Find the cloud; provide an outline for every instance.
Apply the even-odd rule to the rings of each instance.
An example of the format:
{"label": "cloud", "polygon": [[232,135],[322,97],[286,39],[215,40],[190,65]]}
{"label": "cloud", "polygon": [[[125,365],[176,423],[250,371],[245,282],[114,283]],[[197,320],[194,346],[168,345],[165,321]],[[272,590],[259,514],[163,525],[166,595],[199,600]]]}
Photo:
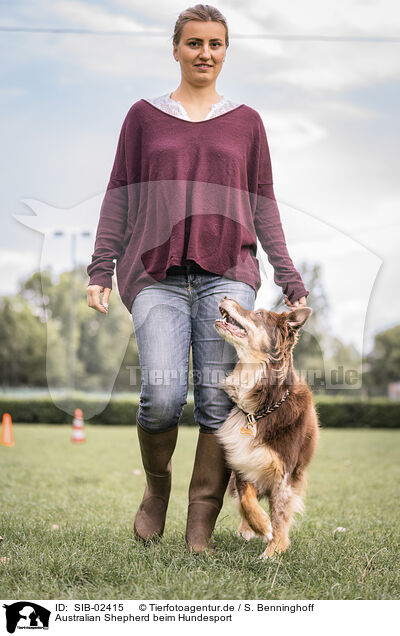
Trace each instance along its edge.
{"label": "cloud", "polygon": [[268,135],[270,131],[274,138],[274,143],[280,148],[280,152],[291,151],[289,150],[304,148],[324,138],[328,135],[328,131],[305,115],[287,110],[271,110],[257,109],[262,118]]}
{"label": "cloud", "polygon": [[[351,42],[317,42],[234,38],[234,33],[245,34],[352,35],[398,35],[393,17],[397,9],[393,2],[363,2],[343,0],[331,5],[312,0],[297,4],[287,0],[272,8],[255,0],[245,7],[234,2],[223,2],[218,6],[227,19],[232,36],[226,64],[227,71],[262,86],[269,82],[291,86],[308,91],[336,91],[398,77],[400,72],[400,58],[392,53],[394,44]],[[58,60],[59,64],[78,65],[81,73],[85,68],[88,73],[117,78],[125,77],[132,79],[173,76],[175,67],[172,57],[171,37],[175,22],[183,6],[177,2],[167,6],[168,10],[150,5],[144,7],[140,2],[114,2],[105,7],[75,0],[62,0],[56,3],[38,2],[33,5],[26,3],[18,8],[20,23],[116,31],[142,31],[143,35],[136,36],[56,35],[28,36],[37,38],[34,52],[28,42],[20,46],[26,51],[30,46],[30,55],[39,59]],[[158,30],[165,35],[146,37],[146,32]]]}
{"label": "cloud", "polygon": [[[111,31],[115,30],[126,31],[145,31],[149,29],[133,17],[133,11],[130,11],[130,15],[126,15],[117,12],[112,8],[108,10],[98,5],[92,3],[80,2],[76,0],[58,0],[58,3],[40,2],[36,2],[34,6],[27,4],[23,6],[22,11],[25,18],[33,20],[38,24],[38,20],[42,20],[42,25],[69,28],[84,28],[94,30],[98,30]],[[158,30],[155,26],[154,30]]]}
{"label": "cloud", "polygon": [[306,91],[314,90],[335,92],[367,86],[373,83],[386,81],[398,78],[400,74],[400,57],[393,52],[397,50],[398,44],[392,44],[357,42],[287,42],[286,47],[286,60],[280,67],[268,73],[268,81],[296,86]]}
{"label": "cloud", "polygon": [[[398,15],[398,3],[394,0],[337,0],[333,3],[325,2],[318,0],[304,0],[300,3],[295,3],[291,0],[282,0],[276,5],[265,4],[262,0],[252,0],[246,7],[246,13],[264,27],[271,26],[269,30],[289,34],[342,35],[365,35],[398,36],[398,22],[392,17]],[[224,2],[226,6],[232,5],[236,7],[236,2]]]}
{"label": "cloud", "polygon": [[25,279],[28,271],[32,272],[37,270],[40,256],[36,251],[28,250],[24,250],[22,259],[20,249],[1,248],[0,255],[0,270],[2,273],[1,295],[13,295],[16,291],[17,286],[20,280]]}

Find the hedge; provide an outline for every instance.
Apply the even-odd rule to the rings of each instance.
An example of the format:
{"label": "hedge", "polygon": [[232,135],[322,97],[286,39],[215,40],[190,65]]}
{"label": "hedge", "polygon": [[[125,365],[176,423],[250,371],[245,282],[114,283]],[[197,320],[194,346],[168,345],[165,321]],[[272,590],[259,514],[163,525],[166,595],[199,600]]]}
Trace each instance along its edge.
{"label": "hedge", "polygon": [[[386,398],[352,398],[320,396],[315,396],[315,401],[322,428],[400,428],[400,401],[391,401]],[[59,407],[54,404],[50,397],[44,398],[12,398],[0,397],[0,404],[1,414],[6,412],[11,414],[13,423],[52,424],[72,424],[72,413],[75,408],[81,408],[86,423],[85,413],[93,412],[94,399],[90,397],[81,397],[57,402]],[[129,398],[112,398],[103,411],[87,420],[91,425],[134,425],[138,404],[139,396],[135,395]],[[193,398],[188,396],[180,422],[184,425],[196,426],[193,416]]]}

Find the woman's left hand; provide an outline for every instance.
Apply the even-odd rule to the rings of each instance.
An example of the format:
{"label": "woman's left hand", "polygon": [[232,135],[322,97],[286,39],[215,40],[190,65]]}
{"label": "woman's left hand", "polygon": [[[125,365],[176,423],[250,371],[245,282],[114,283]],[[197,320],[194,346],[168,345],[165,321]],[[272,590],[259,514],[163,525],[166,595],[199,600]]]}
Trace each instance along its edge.
{"label": "woman's left hand", "polygon": [[300,298],[293,303],[285,296],[284,301],[287,306],[291,308],[298,308],[303,306],[307,306],[307,301],[305,296]]}

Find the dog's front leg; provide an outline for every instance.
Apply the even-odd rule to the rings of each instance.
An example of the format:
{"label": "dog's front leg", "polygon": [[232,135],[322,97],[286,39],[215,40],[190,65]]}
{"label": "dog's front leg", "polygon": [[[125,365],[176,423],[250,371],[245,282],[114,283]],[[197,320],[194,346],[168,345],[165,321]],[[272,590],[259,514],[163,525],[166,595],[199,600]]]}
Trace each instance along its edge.
{"label": "dog's front leg", "polygon": [[251,483],[243,480],[236,474],[236,487],[238,495],[239,510],[242,520],[237,533],[248,541],[258,535],[263,537],[269,541],[272,539],[272,528],[270,520],[268,516],[259,503],[256,489]]}
{"label": "dog's front leg", "polygon": [[293,513],[293,494],[291,486],[287,484],[287,474],[276,486],[275,484],[270,494],[270,508],[273,536],[268,546],[260,558],[265,559],[286,551],[290,544],[289,535],[290,526],[292,521]]}

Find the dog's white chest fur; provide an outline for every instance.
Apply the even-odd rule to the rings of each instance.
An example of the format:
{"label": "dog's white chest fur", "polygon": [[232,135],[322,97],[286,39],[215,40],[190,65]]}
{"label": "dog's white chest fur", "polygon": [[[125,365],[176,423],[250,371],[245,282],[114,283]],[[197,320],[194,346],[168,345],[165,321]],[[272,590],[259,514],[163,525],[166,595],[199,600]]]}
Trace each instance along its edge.
{"label": "dog's white chest fur", "polygon": [[283,468],[282,461],[274,451],[264,444],[258,444],[254,437],[240,433],[241,426],[244,426],[246,421],[244,413],[235,405],[224,423],[216,433],[225,450],[227,461],[234,471],[238,472],[244,480],[252,483],[255,487],[259,486],[265,488],[266,484],[271,484],[271,486],[278,476],[283,476]]}

